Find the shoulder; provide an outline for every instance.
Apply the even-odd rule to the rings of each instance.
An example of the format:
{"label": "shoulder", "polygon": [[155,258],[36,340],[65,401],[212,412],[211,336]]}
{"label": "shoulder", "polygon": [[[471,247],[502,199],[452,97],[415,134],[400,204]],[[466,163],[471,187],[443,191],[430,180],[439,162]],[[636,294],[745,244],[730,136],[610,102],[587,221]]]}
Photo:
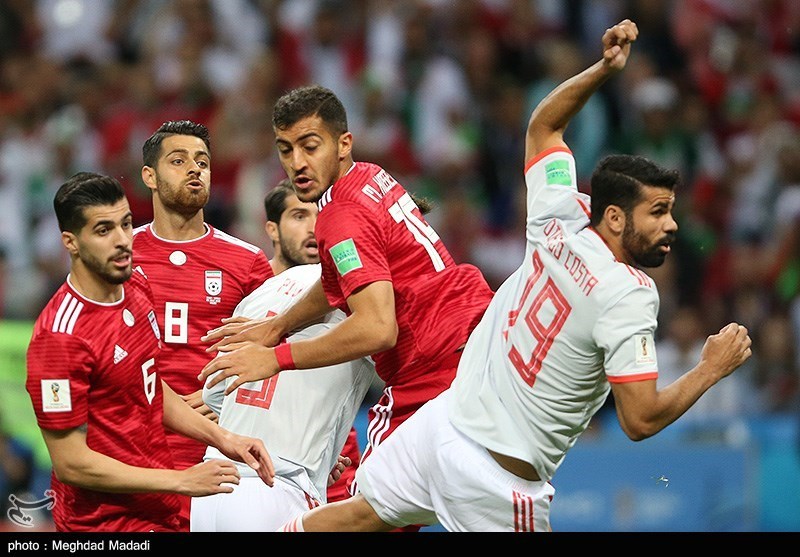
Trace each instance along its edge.
{"label": "shoulder", "polygon": [[215,228],[209,225],[214,242],[230,249],[244,252],[248,252],[254,255],[256,255],[263,250],[260,247]]}
{"label": "shoulder", "polygon": [[396,188],[403,190],[402,186],[383,168],[373,163],[358,162],[353,165],[350,171],[330,188],[325,193],[318,203],[320,214],[333,212],[333,207],[341,208],[348,205],[352,207],[357,206],[375,211],[381,206],[381,202],[388,193]]}
{"label": "shoulder", "polygon": [[142,225],[133,229],[132,233],[134,240],[143,238],[147,237],[148,233],[150,229],[151,223],[146,224]]}
{"label": "shoulder", "polygon": [[86,333],[86,325],[90,328],[94,321],[90,315],[92,306],[64,284],[50,300],[37,318],[29,347],[32,352],[36,346],[57,347],[67,347],[75,345],[83,346],[85,343],[81,337]]}
{"label": "shoulder", "polygon": [[276,275],[276,278],[289,278],[297,280],[305,280],[313,283],[316,280],[321,276],[321,264],[318,263],[314,264],[309,264],[297,265],[287,269],[278,275]]}

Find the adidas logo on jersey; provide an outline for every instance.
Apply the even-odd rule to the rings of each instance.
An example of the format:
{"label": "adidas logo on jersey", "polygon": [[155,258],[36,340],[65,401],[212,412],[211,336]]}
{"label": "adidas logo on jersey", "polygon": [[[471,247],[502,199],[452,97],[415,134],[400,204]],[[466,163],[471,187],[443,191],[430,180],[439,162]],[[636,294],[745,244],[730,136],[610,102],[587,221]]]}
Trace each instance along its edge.
{"label": "adidas logo on jersey", "polygon": [[124,349],[117,345],[115,345],[114,352],[114,364],[118,363],[126,357],[127,357],[128,353]]}

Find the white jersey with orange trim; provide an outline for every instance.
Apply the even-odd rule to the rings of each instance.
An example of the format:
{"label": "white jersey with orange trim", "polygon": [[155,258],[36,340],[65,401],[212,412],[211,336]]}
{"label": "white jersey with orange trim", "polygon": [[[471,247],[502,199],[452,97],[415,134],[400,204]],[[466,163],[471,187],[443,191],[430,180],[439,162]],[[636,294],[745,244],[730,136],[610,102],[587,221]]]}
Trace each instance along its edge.
{"label": "white jersey with orange trim", "polygon": [[566,454],[604,402],[610,390],[609,383],[656,379],[658,371],[654,340],[660,299],[654,281],[640,270],[617,261],[605,242],[589,225],[590,198],[577,190],[574,158],[568,148],[554,148],[541,153],[526,165],[527,204],[526,255],[523,263],[498,290],[479,324],[470,336],[453,383],[449,414],[454,426],[477,443],[493,451],[532,463],[542,480],[550,480]]}
{"label": "white jersey with orange trim", "polygon": [[[203,392],[203,401],[219,415],[219,426],[236,433],[261,439],[269,451],[276,467],[276,474],[300,488],[320,502],[326,502],[326,487],[328,476],[342,450],[361,404],[375,376],[374,364],[371,358],[365,357],[353,361],[312,370],[285,370],[267,380],[246,383],[225,397],[224,390],[233,379],[228,379]],[[321,276],[320,264],[295,266],[266,281],[236,307],[233,315],[257,318],[282,313],[299,299]],[[346,317],[340,310],[334,310],[319,321],[288,336],[288,342],[319,336]],[[226,458],[213,447],[208,447],[205,458]],[[239,464],[241,476],[254,476],[255,472],[244,464]]]}

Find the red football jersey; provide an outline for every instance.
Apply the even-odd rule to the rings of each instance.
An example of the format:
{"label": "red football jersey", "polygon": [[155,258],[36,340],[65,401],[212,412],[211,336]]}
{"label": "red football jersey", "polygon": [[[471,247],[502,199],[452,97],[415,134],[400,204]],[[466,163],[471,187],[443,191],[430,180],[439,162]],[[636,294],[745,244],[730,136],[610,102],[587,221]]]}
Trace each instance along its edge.
{"label": "red football jersey", "polygon": [[399,336],[393,349],[374,355],[378,375],[389,385],[401,384],[413,378],[430,363],[446,358],[465,343],[470,332],[481,318],[493,294],[477,267],[466,264],[456,265],[446,248],[404,188],[381,167],[368,163],[355,163],[348,173],[327,190],[318,203],[319,213],[315,231],[322,259],[322,281],[329,303],[347,312],[346,298],[360,287],[376,281],[391,281],[393,285]]}
{"label": "red football jersey", "polygon": [[[146,281],[139,273],[134,272],[130,280],[125,283],[123,300],[110,304],[97,303],[83,297],[66,282],[51,299],[37,319],[27,353],[27,390],[30,394],[39,427],[50,430],[65,430],[87,425],[87,445],[93,450],[130,465],[139,467],[173,469],[172,457],[167,447],[163,422],[163,394],[157,360],[160,333],[156,321],[151,293]],[[178,531],[179,498],[175,494],[157,493],[122,494],[96,491],[63,484],[53,474],[51,482],[56,495],[53,517],[58,531]]]}
{"label": "red football jersey", "polygon": [[[153,292],[158,323],[163,335],[163,349],[160,358],[160,371],[164,379],[176,393],[183,395],[193,393],[204,386],[196,377],[213,355],[204,351],[209,345],[199,340],[207,331],[221,325],[221,319],[230,316],[239,302],[274,274],[266,256],[261,248],[231,236],[208,225],[208,232],[200,238],[189,241],[172,241],[161,239],[153,233],[151,223],[134,230],[133,255],[134,267],[141,270],[147,278]],[[202,461],[206,446],[198,442],[168,431],[167,437],[177,469],[184,469]]]}

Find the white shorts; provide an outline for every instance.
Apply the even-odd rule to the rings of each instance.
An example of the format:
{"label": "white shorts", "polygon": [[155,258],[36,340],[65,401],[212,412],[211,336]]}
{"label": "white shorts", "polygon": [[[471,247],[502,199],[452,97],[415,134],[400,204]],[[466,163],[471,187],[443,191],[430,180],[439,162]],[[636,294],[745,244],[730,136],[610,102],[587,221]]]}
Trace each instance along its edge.
{"label": "white shorts", "polygon": [[356,471],[356,479],[361,493],[385,522],[398,527],[414,524],[430,525],[439,522],[444,529],[455,532],[468,531],[550,531],[550,506],[555,490],[549,482],[524,480],[501,468],[485,449],[455,429],[448,419],[447,398],[450,392],[446,391],[423,406],[375,449]]}
{"label": "white shorts", "polygon": [[201,497],[193,497],[191,503],[190,532],[276,532],[285,524],[300,514],[319,505],[319,502],[293,484],[276,476],[273,488],[269,488],[260,477],[242,477],[239,484],[234,486],[234,492]]}

